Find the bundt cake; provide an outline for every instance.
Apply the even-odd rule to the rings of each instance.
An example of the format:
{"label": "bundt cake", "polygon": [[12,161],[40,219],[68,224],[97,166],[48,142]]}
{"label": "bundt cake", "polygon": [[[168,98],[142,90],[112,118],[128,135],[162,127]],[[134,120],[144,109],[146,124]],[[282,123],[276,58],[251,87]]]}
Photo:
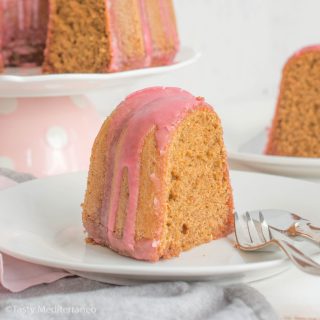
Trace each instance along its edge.
{"label": "bundt cake", "polygon": [[178,49],[179,43],[172,0],[29,0],[0,0],[0,69],[11,66],[42,65],[45,73],[59,73],[78,72],[82,73],[109,72],[170,64],[173,60]]}
{"label": "bundt cake", "polygon": [[311,46],[303,49],[293,55],[286,64],[283,71],[278,101],[272,125],[270,129],[268,142],[266,148],[266,154],[283,156],[304,157],[320,157],[320,46]]}
{"label": "bundt cake", "polygon": [[178,88],[153,87],[130,94],[113,112],[106,120],[97,136],[93,147],[82,216],[84,226],[88,236],[87,241],[106,246],[121,254],[138,259],[151,261],[178,256],[180,252],[209,241],[225,236],[233,230],[233,208],[232,191],[230,186],[228,168],[220,121],[213,109],[204,100]]}

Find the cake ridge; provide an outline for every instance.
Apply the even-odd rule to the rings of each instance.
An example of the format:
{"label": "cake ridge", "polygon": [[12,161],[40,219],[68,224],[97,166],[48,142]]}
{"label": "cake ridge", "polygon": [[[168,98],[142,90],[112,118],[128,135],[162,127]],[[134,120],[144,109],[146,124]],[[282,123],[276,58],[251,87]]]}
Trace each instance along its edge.
{"label": "cake ridge", "polygon": [[[105,213],[107,218],[107,236],[106,240],[115,248],[122,251],[127,251],[132,254],[135,247],[134,234],[134,224],[137,205],[139,176],[139,158],[143,145],[143,139],[154,125],[156,128],[156,136],[158,144],[159,152],[162,153],[164,147],[168,141],[170,133],[186,111],[190,110],[203,102],[203,99],[198,99],[187,92],[178,88],[170,87],[153,87],[136,92],[130,96],[116,109],[127,108],[132,102],[134,106],[129,113],[125,123],[126,128],[120,134],[124,140],[121,150],[122,151],[117,160],[117,166],[112,165],[114,172],[111,190],[115,191],[111,194],[109,213]],[[128,171],[129,195],[127,215],[122,239],[118,239],[114,236],[115,218],[122,176],[123,171],[126,167]],[[151,251],[157,250],[155,247],[151,247]],[[119,143],[120,137],[115,144]],[[166,116],[165,118],[160,116]]]}

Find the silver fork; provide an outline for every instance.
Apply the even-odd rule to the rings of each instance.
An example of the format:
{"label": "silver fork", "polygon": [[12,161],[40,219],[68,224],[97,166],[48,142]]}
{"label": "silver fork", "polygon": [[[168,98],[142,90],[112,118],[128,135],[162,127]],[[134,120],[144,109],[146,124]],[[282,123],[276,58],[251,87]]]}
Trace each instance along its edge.
{"label": "silver fork", "polygon": [[243,250],[248,251],[252,251],[260,249],[271,244],[279,246],[292,262],[302,271],[315,275],[320,275],[320,265],[315,261],[297,248],[274,231],[272,231],[261,212],[259,214],[259,222],[254,222],[249,212],[248,212],[240,217],[236,211],[235,213],[235,233],[238,247]]}
{"label": "silver fork", "polygon": [[266,209],[260,210],[250,211],[250,215],[255,221],[259,219],[259,215],[260,213],[264,214],[268,217],[268,221],[273,221],[272,225],[268,224],[270,228],[279,232],[287,236],[296,238],[294,240],[302,240],[303,238],[311,241],[316,244],[320,245],[320,228],[316,226],[310,221],[306,219],[301,217],[295,213],[283,210],[275,209]]}

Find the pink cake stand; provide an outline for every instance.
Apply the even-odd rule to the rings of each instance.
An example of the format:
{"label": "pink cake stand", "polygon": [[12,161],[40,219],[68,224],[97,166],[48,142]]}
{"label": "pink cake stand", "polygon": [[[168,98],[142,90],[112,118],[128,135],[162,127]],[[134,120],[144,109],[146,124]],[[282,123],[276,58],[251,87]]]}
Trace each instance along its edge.
{"label": "pink cake stand", "polygon": [[95,137],[102,121],[96,112],[94,108],[84,96],[66,96],[60,97],[16,98],[0,98],[0,167],[5,167],[19,171],[31,173],[38,177],[87,169],[89,164],[90,150]]}
{"label": "pink cake stand", "polygon": [[[173,65],[163,67],[143,69],[109,74],[74,74],[42,75],[39,68],[24,70],[15,68],[6,70],[5,74],[0,76],[0,168],[3,167],[33,174],[38,177],[88,169],[92,145],[95,137],[101,125],[102,121],[95,108],[83,94],[91,90],[104,89],[106,93],[106,101],[108,101],[108,92],[116,88],[127,87],[137,84],[137,80],[177,70],[196,61],[200,54],[189,48],[182,48]],[[122,95],[119,100],[123,99]]]}

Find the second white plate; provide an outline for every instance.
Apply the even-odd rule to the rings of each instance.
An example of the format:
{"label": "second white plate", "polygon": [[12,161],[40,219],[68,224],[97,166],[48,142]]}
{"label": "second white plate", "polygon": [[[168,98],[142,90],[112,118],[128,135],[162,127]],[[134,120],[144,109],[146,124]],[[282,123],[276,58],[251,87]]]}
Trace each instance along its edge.
{"label": "second white plate", "polygon": [[[182,253],[180,257],[155,263],[144,262],[121,256],[106,248],[85,243],[85,237],[81,221],[81,207],[86,181],[86,173],[72,173],[28,182],[4,191],[0,191],[0,251],[29,262],[70,270],[77,274],[98,280],[125,284],[138,281],[177,280],[212,280],[222,283],[256,280],[271,276],[282,271],[288,267],[286,260],[280,252],[263,252],[247,253],[236,250],[232,237],[225,238],[202,245],[187,252]],[[236,208],[239,211],[261,208],[276,208],[299,212],[303,216],[319,224],[319,201],[320,193],[318,184],[274,176],[234,171],[231,176]]]}
{"label": "second white plate", "polygon": [[225,143],[228,151],[228,156],[232,166],[243,168],[247,167],[256,170],[268,173],[311,179],[316,180],[320,180],[320,158],[285,157],[281,156],[272,156],[264,154],[264,150],[267,140],[267,131],[270,126],[275,108],[275,102],[266,100],[249,101],[242,101],[232,104],[226,104],[223,109],[219,110],[219,114],[222,119],[224,130]]}

